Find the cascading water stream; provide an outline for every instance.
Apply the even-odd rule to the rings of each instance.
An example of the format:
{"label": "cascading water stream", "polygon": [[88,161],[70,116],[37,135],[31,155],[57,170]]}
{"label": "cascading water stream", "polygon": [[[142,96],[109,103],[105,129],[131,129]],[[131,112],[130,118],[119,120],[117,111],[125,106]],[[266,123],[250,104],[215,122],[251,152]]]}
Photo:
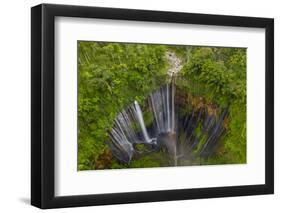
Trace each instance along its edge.
{"label": "cascading water stream", "polygon": [[142,112],[140,107],[137,101],[134,101],[134,107],[135,105],[134,112],[137,118],[139,124],[141,128],[141,131],[143,135],[144,139],[146,143],[152,143],[153,141],[154,140],[150,138],[147,132],[147,131],[144,121]]}

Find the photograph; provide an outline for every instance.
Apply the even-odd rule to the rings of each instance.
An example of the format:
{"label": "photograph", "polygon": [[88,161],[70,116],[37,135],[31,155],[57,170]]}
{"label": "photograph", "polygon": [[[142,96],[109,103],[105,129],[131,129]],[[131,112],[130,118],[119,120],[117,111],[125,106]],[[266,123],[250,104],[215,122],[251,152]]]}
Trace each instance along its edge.
{"label": "photograph", "polygon": [[77,45],[77,76],[78,80],[77,121],[78,171],[93,170],[188,166],[199,166],[237,164],[247,164],[247,124],[246,120],[247,114],[247,83],[247,48],[164,44],[127,43],[104,41],[90,41],[78,40]]}

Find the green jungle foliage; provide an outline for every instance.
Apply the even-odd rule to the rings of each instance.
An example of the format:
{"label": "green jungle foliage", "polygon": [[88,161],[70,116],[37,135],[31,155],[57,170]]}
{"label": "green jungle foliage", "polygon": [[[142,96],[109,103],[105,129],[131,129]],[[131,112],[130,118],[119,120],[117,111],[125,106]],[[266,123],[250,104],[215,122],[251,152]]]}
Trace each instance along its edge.
{"label": "green jungle foliage", "polygon": [[[173,51],[180,57],[184,66],[180,72],[183,81],[180,81],[180,86],[193,95],[203,97],[208,103],[218,105],[229,109],[228,134],[224,136],[223,144],[214,157],[202,160],[200,164],[242,163],[246,163],[246,49],[236,48],[220,48],[198,47],[133,44],[111,43],[78,41],[78,170],[127,168],[156,167],[168,165],[169,159],[164,158],[162,151],[145,156],[139,159],[135,159],[130,165],[121,164],[112,157],[105,142],[108,140],[108,133],[118,112],[136,100],[142,105],[150,92],[158,88],[167,81],[168,62],[165,56],[166,51]],[[153,122],[146,118],[146,112],[144,112],[144,119],[148,122]],[[196,82],[195,86],[190,82]]]}
{"label": "green jungle foliage", "polygon": [[246,163],[246,49],[238,48],[221,48],[199,47],[182,47],[174,47],[175,52],[186,61],[181,73],[183,75],[183,79],[189,80],[193,82],[192,86],[184,80],[182,85],[188,91],[205,98],[209,103],[218,105],[229,109],[228,133],[223,140],[223,145],[215,157],[203,161],[202,164],[244,163]]}
{"label": "green jungle foliage", "polygon": [[119,111],[129,104],[136,100],[141,104],[149,93],[156,89],[166,81],[166,75],[167,63],[163,56],[165,53],[165,47],[160,45],[143,45],[141,44],[131,45],[112,43],[83,42],[78,42],[78,100],[78,170],[94,169],[97,168],[95,163],[99,158],[108,148],[105,143],[108,138],[108,132],[112,126],[114,119]]}

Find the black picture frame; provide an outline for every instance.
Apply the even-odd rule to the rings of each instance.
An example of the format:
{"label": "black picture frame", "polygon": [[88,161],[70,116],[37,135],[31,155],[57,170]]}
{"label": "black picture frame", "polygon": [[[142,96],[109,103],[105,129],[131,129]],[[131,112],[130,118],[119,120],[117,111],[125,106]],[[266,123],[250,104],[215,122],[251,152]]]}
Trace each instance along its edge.
{"label": "black picture frame", "polygon": [[[244,17],[187,13],[122,9],[95,7],[42,4],[31,8],[31,125],[31,204],[43,209],[50,208],[69,207],[112,204],[147,202],[177,200],[187,199],[208,198],[269,194],[274,193],[274,20],[269,18]],[[55,129],[55,108],[54,61],[55,57],[54,50],[54,21],[57,16],[69,17],[92,18],[154,22],[191,24],[261,28],[265,29],[266,35],[265,62],[266,107],[265,150],[265,184],[257,185],[235,186],[216,187],[210,188],[187,189],[156,191],[104,194],[63,196],[57,197],[54,195],[55,183],[54,159],[55,139],[54,135]]]}

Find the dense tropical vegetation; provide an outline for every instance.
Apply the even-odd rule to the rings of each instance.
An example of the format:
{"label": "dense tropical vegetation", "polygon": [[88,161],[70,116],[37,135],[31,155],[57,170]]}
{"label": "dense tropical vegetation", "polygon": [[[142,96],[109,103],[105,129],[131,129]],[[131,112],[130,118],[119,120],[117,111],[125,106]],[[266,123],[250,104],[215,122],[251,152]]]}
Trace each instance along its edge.
{"label": "dense tropical vegetation", "polygon": [[[167,81],[167,72],[169,64],[165,56],[167,51],[172,51],[181,59],[183,67],[179,73],[181,80],[178,85],[195,98],[200,97],[207,106],[221,106],[229,109],[229,117],[226,124],[227,132],[223,139],[223,143],[214,156],[202,160],[200,164],[246,163],[246,50],[241,48],[219,48],[207,47],[134,44],[91,42],[81,41],[78,44],[78,170],[83,170],[113,168],[126,168],[155,167],[168,165],[168,161],[161,151],[134,160],[129,164],[122,164],[114,158],[107,144],[108,138],[108,133],[112,127],[116,114],[136,99],[142,105],[146,105],[145,101],[148,95]],[[151,122],[149,117],[144,111],[145,122]],[[140,144],[139,149],[145,149]]]}
{"label": "dense tropical vegetation", "polygon": [[189,61],[184,66],[182,72],[183,77],[197,83],[195,87],[188,87],[188,91],[197,90],[192,92],[196,94],[195,95],[204,97],[209,104],[216,104],[223,107],[229,107],[230,117],[229,115],[228,133],[224,139],[224,146],[222,146],[216,156],[205,161],[206,164],[231,163],[246,163],[246,49],[238,48],[221,48],[199,47],[175,47],[177,53]]}

